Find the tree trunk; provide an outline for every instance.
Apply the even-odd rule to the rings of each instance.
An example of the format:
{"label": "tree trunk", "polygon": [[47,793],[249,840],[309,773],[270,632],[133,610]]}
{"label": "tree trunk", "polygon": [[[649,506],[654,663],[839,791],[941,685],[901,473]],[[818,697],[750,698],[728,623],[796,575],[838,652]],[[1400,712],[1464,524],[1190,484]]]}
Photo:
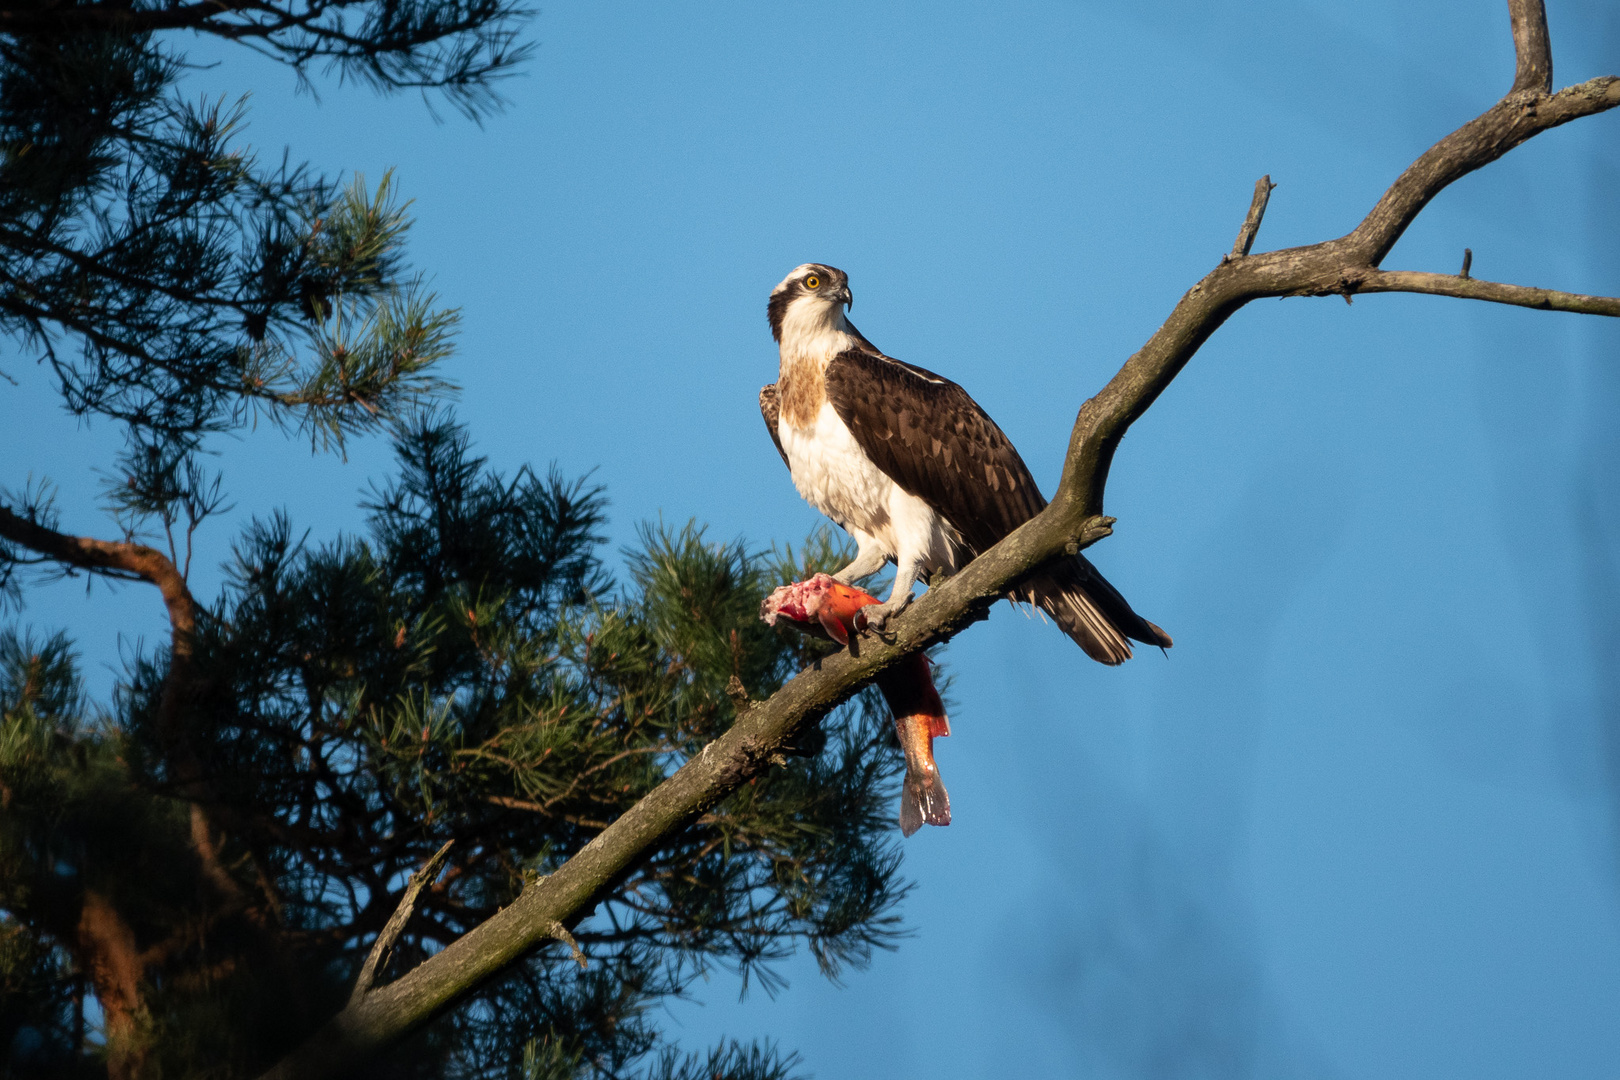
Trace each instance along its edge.
{"label": "tree trunk", "polygon": [[142,963],[133,931],[105,895],[86,889],[77,929],[77,958],[92,987],[103,1012],[109,1080],[140,1080],[147,1072],[149,1057],[149,1016],[141,996]]}

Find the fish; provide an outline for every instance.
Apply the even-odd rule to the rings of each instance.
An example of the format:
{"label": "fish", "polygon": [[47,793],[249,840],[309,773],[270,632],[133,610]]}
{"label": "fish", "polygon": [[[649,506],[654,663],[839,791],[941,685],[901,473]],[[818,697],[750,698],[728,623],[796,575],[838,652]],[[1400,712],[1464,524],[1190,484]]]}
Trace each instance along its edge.
{"label": "fish", "polygon": [[[910,837],[924,824],[943,826],[951,824],[950,802],[934,756],[933,739],[951,735],[948,717],[933,680],[930,659],[918,652],[885,671],[874,679],[890,708],[906,767],[900,803],[899,823],[903,836]],[[761,605],[761,618],[771,626],[783,618],[800,630],[849,647],[853,635],[865,626],[861,608],[881,602],[866,591],[842,583],[823,572],[806,580],[777,588]]]}

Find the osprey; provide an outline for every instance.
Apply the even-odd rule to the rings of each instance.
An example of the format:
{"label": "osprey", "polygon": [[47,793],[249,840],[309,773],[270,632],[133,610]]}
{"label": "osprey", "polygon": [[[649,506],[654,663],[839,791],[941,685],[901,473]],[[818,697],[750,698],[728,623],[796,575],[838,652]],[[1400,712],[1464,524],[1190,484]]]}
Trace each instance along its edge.
{"label": "osprey", "polygon": [[[857,331],[844,314],[852,299],[845,272],[823,264],[805,264],[792,271],[770,294],[767,317],[780,350],[780,379],[760,392],[760,405],[767,427],[802,497],[849,532],[859,545],[854,561],[833,576],[847,585],[893,561],[898,569],[888,601],[865,609],[869,624],[877,628],[908,604],[918,577],[937,570],[954,572],[1047,506],[1027,467],[1002,431],[959,385],[924,369],[886,356]],[[1137,615],[1088,560],[1078,554],[1053,563],[1015,588],[1009,596],[1040,607],[1093,658],[1116,665],[1131,657],[1130,639],[1169,648],[1172,640],[1160,628]]]}

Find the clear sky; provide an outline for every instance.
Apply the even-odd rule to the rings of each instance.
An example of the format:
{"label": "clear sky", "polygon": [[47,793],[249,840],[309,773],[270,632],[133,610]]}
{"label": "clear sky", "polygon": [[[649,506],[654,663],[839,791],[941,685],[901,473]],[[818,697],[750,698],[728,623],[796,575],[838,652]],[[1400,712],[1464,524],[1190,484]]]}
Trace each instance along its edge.
{"label": "clear sky", "polygon": [[[1178,643],[1112,671],[1089,662],[1058,632],[1003,608],[951,644],[953,736],[937,745],[957,821],[906,841],[911,939],[836,989],[796,962],[788,991],[738,1002],[736,981],[721,974],[669,1020],[688,1045],[764,1033],[799,1051],[817,1076],[1176,1078],[1612,1078],[1620,1058],[1620,489],[1620,325],[1423,296],[1258,302],[1223,328],[1123,444],[1108,491],[1117,534],[1090,553],[1123,592]],[[607,485],[617,545],[648,519],[709,521],[716,539],[796,540],[818,520],[795,494],[754,407],[777,362],[763,315],[767,290],[798,262],[826,261],[850,272],[860,329],[887,352],[962,382],[997,419],[1050,491],[1074,413],[1231,245],[1257,176],[1278,182],[1257,248],[1312,242],[1347,232],[1413,156],[1496,99],[1512,79],[1512,52],[1502,0],[1146,0],[1136,3],[591,4],[554,0],[531,26],[540,49],[505,113],[481,127],[319,80],[321,100],[297,93],[290,73],[242,51],[206,45],[194,93],[253,90],[253,144],[374,179],[391,166],[419,216],[412,255],[466,322],[449,375],[479,447],[502,467],[553,462]],[[1442,195],[1384,265],[1454,272],[1471,246],[1476,277],[1620,295],[1620,112],[1552,131]],[[359,525],[358,492],[388,467],[380,439],[325,458],[264,429],[217,444],[240,517],[281,505],[319,538]],[[0,393],[0,483],[45,473],[61,484],[66,528],[109,534],[93,505],[94,473],[117,434],[64,417],[41,372],[9,351]],[[74,630],[105,688],[124,633],[163,636],[162,608],[148,590],[124,589],[109,618],[71,583],[37,598],[27,620]],[[1548,0],[1559,84],[1620,71],[1620,13],[1610,0]],[[196,588],[210,595],[236,525],[224,521],[202,534]]]}

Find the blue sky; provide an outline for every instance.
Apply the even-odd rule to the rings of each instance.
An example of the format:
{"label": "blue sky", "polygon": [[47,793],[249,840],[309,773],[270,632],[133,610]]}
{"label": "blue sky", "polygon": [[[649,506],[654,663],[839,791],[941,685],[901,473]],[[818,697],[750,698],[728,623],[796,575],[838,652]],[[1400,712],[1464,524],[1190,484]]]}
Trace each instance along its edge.
{"label": "blue sky", "polygon": [[[957,821],[906,842],[913,938],[837,989],[801,962],[775,1001],[719,976],[670,1015],[671,1030],[694,1047],[724,1035],[776,1037],[820,1077],[1607,1078],[1620,1058],[1620,679],[1619,327],[1604,321],[1404,295],[1252,304],[1221,330],[1123,444],[1108,491],[1117,533],[1091,553],[1111,579],[1178,644],[1112,671],[1090,663],[1058,632],[1004,608],[951,644],[953,736],[937,746]],[[717,539],[795,540],[815,525],[761,428],[754,394],[776,371],[763,302],[792,265],[825,260],[850,272],[858,326],[883,350],[961,381],[996,418],[1050,491],[1074,413],[1231,245],[1258,175],[1278,182],[1257,248],[1312,242],[1347,232],[1413,156],[1494,101],[1512,79],[1511,46],[1502,2],[1156,2],[1098,3],[723,5],[547,3],[530,31],[541,47],[505,114],[479,126],[432,120],[419,102],[321,82],[318,103],[281,68],[215,45],[194,92],[252,92],[253,144],[375,180],[391,166],[418,215],[412,254],[465,324],[449,375],[480,449],[502,467],[553,462],[607,485],[617,545],[648,519],[708,521]],[[1448,190],[1419,220],[1384,265],[1453,272],[1469,246],[1480,278],[1620,294],[1620,114],[1559,128]],[[319,538],[360,525],[359,490],[388,469],[380,439],[335,459],[263,430],[218,444],[239,517],[283,505]],[[0,396],[0,483],[46,473],[61,485],[68,528],[105,535],[92,473],[118,436],[63,416],[41,372],[11,354]],[[69,583],[37,597],[26,618],[74,630],[105,687],[123,635],[164,635],[157,598],[125,588],[108,608]],[[1620,71],[1620,12],[1601,0],[1549,0],[1558,83]],[[210,594],[235,526],[206,530],[193,583]]]}

